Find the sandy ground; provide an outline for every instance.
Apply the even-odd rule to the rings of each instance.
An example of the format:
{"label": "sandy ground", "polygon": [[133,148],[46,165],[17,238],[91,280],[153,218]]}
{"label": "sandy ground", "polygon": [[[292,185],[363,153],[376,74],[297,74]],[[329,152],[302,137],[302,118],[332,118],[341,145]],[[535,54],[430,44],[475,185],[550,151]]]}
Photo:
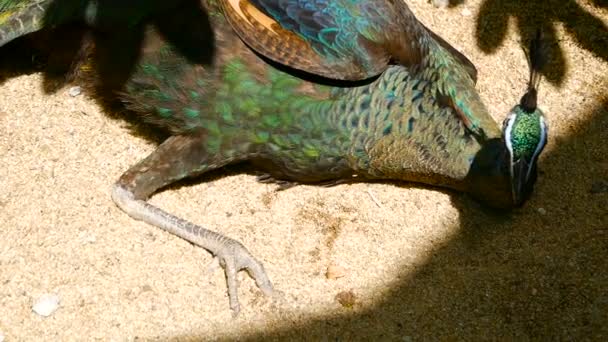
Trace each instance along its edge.
{"label": "sandy ground", "polygon": [[[70,97],[67,87],[49,95],[43,91],[41,74],[4,76],[0,90],[0,333],[7,340],[78,340],[345,339],[419,340],[444,338],[470,340],[605,340],[608,336],[608,59],[608,7],[577,1],[588,16],[578,18],[578,3],[546,1],[519,8],[516,1],[503,1],[505,8],[491,8],[498,2],[488,0],[484,5],[490,16],[479,17],[482,1],[468,1],[450,9],[434,9],[427,1],[408,1],[420,19],[466,54],[479,67],[479,90],[498,122],[521,95],[527,78],[527,67],[516,24],[539,13],[555,27],[559,44],[551,78],[560,82],[542,82],[540,100],[551,129],[550,141],[540,163],[542,171],[532,199],[521,209],[507,216],[489,212],[465,196],[429,188],[363,183],[331,187],[299,186],[277,193],[274,185],[258,184],[253,175],[233,170],[221,177],[203,179],[164,191],[153,197],[152,202],[182,217],[220,231],[243,242],[262,261],[281,296],[273,300],[264,297],[245,273],[240,274],[242,314],[234,320],[229,310],[223,274],[207,252],[158,229],[133,220],[117,208],[110,199],[110,187],[123,171],[155,148],[152,143],[130,134],[126,122],[110,118],[87,96]],[[46,318],[32,312],[32,304],[47,293],[59,296],[59,309]],[[495,32],[477,42],[476,22],[485,21],[487,30],[501,30],[500,18],[509,23],[502,41]],[[344,268],[344,278],[329,280],[324,274],[330,264]],[[352,305],[336,298],[352,293]]]}

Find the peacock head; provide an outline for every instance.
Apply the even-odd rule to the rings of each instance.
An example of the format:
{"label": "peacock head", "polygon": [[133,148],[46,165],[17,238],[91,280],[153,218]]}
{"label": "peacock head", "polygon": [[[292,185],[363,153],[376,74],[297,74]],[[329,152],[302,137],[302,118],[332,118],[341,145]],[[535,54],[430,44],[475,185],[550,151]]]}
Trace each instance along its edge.
{"label": "peacock head", "polygon": [[547,59],[547,55],[540,29],[530,44],[529,54],[530,64],[530,77],[527,91],[522,97],[519,104],[512,108],[503,124],[503,138],[509,157],[508,163],[511,186],[512,199],[515,206],[520,206],[530,195],[537,176],[537,161],[547,142],[548,130],[543,113],[537,106],[537,95],[540,78],[540,72]]}

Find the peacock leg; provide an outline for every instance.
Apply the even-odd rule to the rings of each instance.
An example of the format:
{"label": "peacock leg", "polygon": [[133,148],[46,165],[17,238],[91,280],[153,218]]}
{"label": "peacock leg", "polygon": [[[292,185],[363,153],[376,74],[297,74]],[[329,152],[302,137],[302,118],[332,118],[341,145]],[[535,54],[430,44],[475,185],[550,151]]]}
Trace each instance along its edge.
{"label": "peacock leg", "polygon": [[135,219],[143,221],[165,230],[205,249],[220,259],[220,263],[225,270],[230,307],[235,315],[239,312],[237,273],[241,270],[246,270],[255,281],[258,287],[267,295],[271,295],[273,291],[272,285],[263,267],[240,242],[182,219],[164,211],[146,201],[151,195],[161,188],[186,177],[196,175],[227,164],[231,160],[220,160],[221,158],[207,155],[205,147],[205,136],[201,135],[173,136],[169,138],[147,157],[126,171],[115,184],[112,193],[112,198],[118,207]]}

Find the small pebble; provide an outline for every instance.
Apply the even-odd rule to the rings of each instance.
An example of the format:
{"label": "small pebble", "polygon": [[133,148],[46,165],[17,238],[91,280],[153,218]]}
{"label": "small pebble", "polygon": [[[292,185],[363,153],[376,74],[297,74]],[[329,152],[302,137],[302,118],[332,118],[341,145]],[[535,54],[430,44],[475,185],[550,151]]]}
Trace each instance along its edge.
{"label": "small pebble", "polygon": [[346,274],[346,269],[340,266],[336,265],[330,265],[327,269],[326,274],[325,274],[327,279],[329,279],[334,280],[345,276]]}
{"label": "small pebble", "polygon": [[472,14],[471,10],[467,9],[469,8],[464,8],[461,12],[462,15],[465,16],[471,16]]}
{"label": "small pebble", "polygon": [[55,294],[43,294],[34,304],[32,308],[35,313],[42,316],[47,317],[56,311],[59,305],[59,297]]}
{"label": "small pebble", "polygon": [[5,337],[3,333],[1,331],[0,334],[0,342],[4,342],[5,341]]}
{"label": "small pebble", "polygon": [[356,297],[352,290],[348,290],[350,291],[343,291],[338,293],[335,297],[336,300],[344,307],[348,308],[352,308],[354,305],[356,301]]}
{"label": "small pebble", "polygon": [[545,214],[547,213],[545,209],[541,207],[540,206],[537,210],[539,214],[543,215],[547,215]]}
{"label": "small pebble", "polygon": [[82,241],[84,243],[89,243],[91,244],[96,242],[96,237],[94,234],[86,232],[81,232],[79,235],[79,237]]}
{"label": "small pebble", "polygon": [[449,0],[433,0],[431,1],[435,7],[442,8],[446,8],[449,6],[450,2]]}
{"label": "small pebble", "polygon": [[70,88],[68,92],[70,96],[75,97],[81,94],[81,87],[78,86],[74,86]]}
{"label": "small pebble", "polygon": [[608,192],[608,181],[600,180],[599,181],[595,181],[591,186],[590,190],[588,191],[592,194],[596,194]]}

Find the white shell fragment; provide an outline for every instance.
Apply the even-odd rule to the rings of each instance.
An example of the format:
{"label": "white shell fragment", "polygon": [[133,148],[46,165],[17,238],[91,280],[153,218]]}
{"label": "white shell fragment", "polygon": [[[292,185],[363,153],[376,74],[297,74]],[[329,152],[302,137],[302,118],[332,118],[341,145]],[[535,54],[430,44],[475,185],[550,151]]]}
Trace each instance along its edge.
{"label": "white shell fragment", "polygon": [[432,2],[435,7],[442,8],[446,8],[448,7],[450,3],[449,0],[432,0]]}
{"label": "white shell fragment", "polygon": [[33,304],[32,310],[39,315],[46,317],[50,316],[50,315],[56,311],[59,305],[59,297],[55,294],[44,294]]}
{"label": "white shell fragment", "polygon": [[347,272],[345,268],[338,265],[330,265],[327,269],[326,274],[326,278],[329,279],[333,280],[346,276]]}
{"label": "white shell fragment", "polygon": [[75,97],[81,94],[81,87],[77,86],[74,86],[69,89],[68,94],[73,97]]}

